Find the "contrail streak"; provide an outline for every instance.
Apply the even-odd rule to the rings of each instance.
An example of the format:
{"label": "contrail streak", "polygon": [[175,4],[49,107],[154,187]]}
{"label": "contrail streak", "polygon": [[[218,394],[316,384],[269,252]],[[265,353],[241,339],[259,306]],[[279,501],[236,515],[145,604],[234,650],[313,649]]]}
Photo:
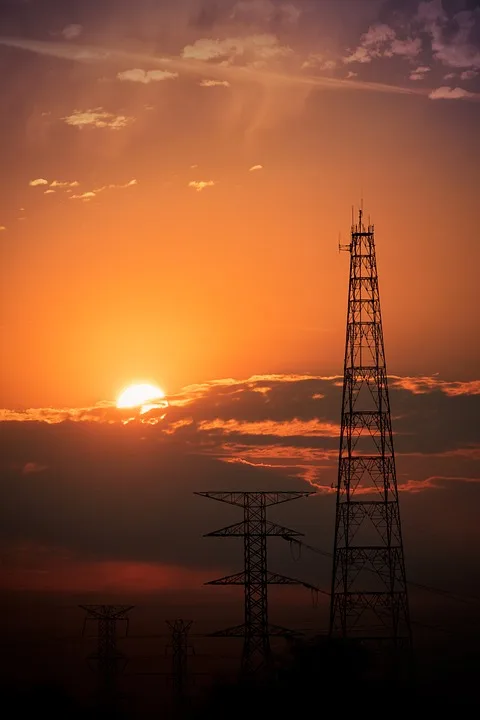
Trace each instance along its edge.
{"label": "contrail streak", "polygon": [[423,88],[410,88],[380,83],[274,72],[235,66],[222,66],[198,60],[193,60],[170,56],[159,57],[154,55],[125,50],[23,39],[19,38],[0,38],[0,45],[21,49],[43,55],[71,61],[93,64],[112,64],[117,67],[133,63],[173,70],[185,74],[232,81],[251,82],[259,82],[271,86],[296,86],[356,90],[395,94],[428,96],[430,90]]}

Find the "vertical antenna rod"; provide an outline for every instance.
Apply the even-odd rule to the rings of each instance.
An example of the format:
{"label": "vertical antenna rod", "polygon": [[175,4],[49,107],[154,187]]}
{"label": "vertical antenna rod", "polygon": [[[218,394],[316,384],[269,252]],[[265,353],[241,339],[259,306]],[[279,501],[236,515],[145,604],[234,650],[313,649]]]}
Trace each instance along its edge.
{"label": "vertical antenna rod", "polygon": [[350,272],[337,493],[330,617],[330,635],[385,642],[396,647],[411,647],[411,634],[391,420],[383,337],[373,225],[363,226],[363,206],[359,211],[358,224],[351,224],[351,244],[341,248],[350,252]]}

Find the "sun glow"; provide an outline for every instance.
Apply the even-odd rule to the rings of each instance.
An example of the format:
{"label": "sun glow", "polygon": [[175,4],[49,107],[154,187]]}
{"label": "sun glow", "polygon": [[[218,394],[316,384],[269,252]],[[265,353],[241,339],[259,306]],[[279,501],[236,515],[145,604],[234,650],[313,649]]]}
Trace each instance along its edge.
{"label": "sun glow", "polygon": [[117,408],[140,408],[141,413],[147,412],[151,409],[159,407],[165,407],[167,402],[163,400],[165,393],[159,388],[150,384],[134,384],[125,389],[118,397],[116,403]]}

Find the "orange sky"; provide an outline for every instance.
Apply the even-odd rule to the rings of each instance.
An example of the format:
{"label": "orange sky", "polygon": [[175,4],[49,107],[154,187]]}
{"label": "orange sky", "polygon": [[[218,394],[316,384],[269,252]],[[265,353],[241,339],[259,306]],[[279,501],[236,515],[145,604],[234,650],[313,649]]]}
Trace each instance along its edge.
{"label": "orange sky", "polygon": [[[176,36],[153,53],[147,4],[138,6],[141,27],[129,36],[125,28],[130,11],[119,2],[118,26],[90,13],[68,32],[52,9],[49,35],[34,35],[12,11],[9,36],[17,37],[17,47],[0,46],[0,61],[8,71],[5,109],[0,122],[5,151],[0,173],[3,189],[0,203],[1,301],[1,407],[83,406],[113,397],[134,379],[158,382],[169,394],[190,383],[226,376],[245,377],[258,372],[340,372],[343,354],[348,258],[337,254],[338,236],[348,236],[351,206],[362,196],[375,224],[388,364],[391,371],[410,374],[439,372],[448,379],[474,379],[480,358],[473,309],[478,301],[478,127],[480,108],[475,77],[460,82],[459,72],[475,71],[476,58],[465,50],[465,67],[453,67],[447,39],[442,54],[427,42],[409,55],[391,38],[372,45],[370,29],[387,26],[377,3],[359,13],[333,47],[324,33],[312,38],[313,8],[273,12],[274,3],[237,3],[204,26],[198,19],[199,3],[183,3],[166,11],[165,20],[176,25]],[[442,78],[453,71],[453,87],[464,86],[467,97],[430,100],[428,92],[449,83]],[[79,60],[90,47],[122,49],[109,60]],[[162,80],[126,79],[125,73],[134,70],[172,73]],[[417,16],[417,32],[444,22],[430,11]],[[305,78],[336,80],[331,88],[305,84]],[[371,54],[370,63],[351,59],[359,48]],[[409,78],[418,66],[429,66],[422,80]],[[207,78],[227,84],[204,87],[198,82]],[[204,65],[190,69],[190,56]],[[397,94],[397,87],[410,88],[411,94]],[[189,183],[215,183],[199,189]],[[377,93],[375,83],[391,87]],[[350,87],[341,84],[351,72]],[[407,41],[397,28],[397,40]]]}

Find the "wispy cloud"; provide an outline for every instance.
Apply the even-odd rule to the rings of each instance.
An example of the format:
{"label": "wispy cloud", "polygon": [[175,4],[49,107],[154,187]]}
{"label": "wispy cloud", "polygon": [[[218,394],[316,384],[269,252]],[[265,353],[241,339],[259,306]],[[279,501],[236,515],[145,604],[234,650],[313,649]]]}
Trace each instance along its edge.
{"label": "wispy cloud", "polygon": [[389,376],[392,387],[400,388],[408,391],[414,394],[423,394],[438,391],[450,397],[462,395],[480,395],[480,380],[466,381],[445,381],[436,376],[420,376],[414,377],[408,376],[402,377],[393,375]]}
{"label": "wispy cloud", "polygon": [[70,115],[61,119],[67,124],[82,129],[87,126],[99,128],[106,128],[114,130],[118,130],[126,127],[133,123],[135,118],[122,115],[117,115],[105,111],[101,108],[85,110],[86,111],[76,110]]}
{"label": "wispy cloud", "polygon": [[130,70],[122,71],[117,74],[117,79],[123,81],[127,81],[145,84],[149,84],[153,82],[159,82],[171,79],[175,79],[179,76],[178,73],[166,70],[152,70],[146,71],[142,69],[136,68]]}
{"label": "wispy cloud", "polygon": [[78,187],[80,183],[77,181],[63,181],[53,180],[50,184],[51,189],[52,188],[69,188]]}
{"label": "wispy cloud", "polygon": [[188,184],[189,187],[192,188],[198,192],[200,192],[209,187],[213,187],[216,183],[212,180],[208,180],[210,181],[190,181]]}
{"label": "wispy cloud", "polygon": [[[56,180],[50,181],[44,178],[38,178],[29,182],[29,186],[36,187],[47,186],[52,189],[61,189],[78,187],[81,184],[77,181],[64,181]],[[45,194],[50,191],[46,189]]]}
{"label": "wispy cloud", "polygon": [[262,170],[263,170],[263,165],[259,164],[258,164],[249,168],[249,172],[256,172]]}
{"label": "wispy cloud", "polygon": [[220,62],[225,65],[235,64],[233,63],[249,64],[261,61],[266,61],[287,56],[293,53],[292,48],[281,45],[277,37],[271,34],[259,34],[242,37],[234,37],[221,40],[217,38],[203,38],[196,40],[193,44],[185,46],[182,52],[182,57],[186,59],[195,60]]}
{"label": "wispy cloud", "polygon": [[71,195],[70,199],[75,200],[79,200],[88,201],[96,197],[95,193],[91,191],[87,191],[85,192]]}
{"label": "wispy cloud", "polygon": [[[217,62],[207,62],[185,57],[157,57],[153,55],[128,52],[116,49],[84,46],[70,43],[59,43],[8,38],[0,38],[0,44],[40,54],[83,63],[109,64],[135,62],[163,67],[167,64],[170,69],[192,76],[203,77],[207,74],[216,79],[245,83],[250,82],[262,83],[267,87],[299,87],[324,88],[395,94],[417,95],[427,97],[428,89],[413,87],[402,87],[391,84],[313,75],[267,69],[258,65],[240,66],[230,63],[224,63],[219,56]],[[87,111],[76,111],[64,121],[81,128],[89,125],[117,129],[130,124],[135,119],[106,113],[100,108]],[[472,95],[470,99],[478,99],[478,94]]]}
{"label": "wispy cloud", "polygon": [[205,431],[212,431],[219,430],[224,436],[236,435],[234,436],[248,435],[261,436],[263,435],[281,437],[294,437],[298,436],[307,437],[339,437],[340,431],[340,426],[334,423],[324,422],[317,420],[304,421],[296,420],[291,420],[283,422],[277,422],[272,420],[260,422],[241,422],[237,420],[225,420],[217,419],[212,421],[204,421],[199,424],[199,429]]}
{"label": "wispy cloud", "polygon": [[479,71],[477,70],[466,70],[460,73],[460,79],[463,80],[471,80],[475,78],[479,75]]}
{"label": "wispy cloud", "polygon": [[198,84],[202,87],[219,87],[217,86],[229,87],[231,86],[229,82],[225,80],[202,79]]}
{"label": "wispy cloud", "polygon": [[453,68],[480,69],[480,51],[474,37],[480,27],[480,13],[476,10],[465,10],[458,12],[450,18],[444,8],[441,0],[421,1],[415,18],[415,22],[421,31],[427,33],[430,37],[433,57],[444,66]]}
{"label": "wispy cloud", "polygon": [[71,40],[76,38],[81,35],[83,29],[82,25],[78,24],[69,24],[62,29],[61,33],[66,40]]}
{"label": "wispy cloud", "polygon": [[114,183],[94,188],[93,190],[79,194],[72,195],[70,199],[77,200],[82,200],[87,201],[91,200],[95,198],[101,193],[107,190],[122,189],[130,188],[138,185],[138,181],[135,179],[133,179],[128,182],[123,184],[114,184]]}
{"label": "wispy cloud", "polygon": [[458,99],[464,99],[469,98],[473,96],[473,94],[466,90],[462,88],[458,87],[453,88],[446,86],[442,86],[437,88],[429,93],[429,98],[433,100],[444,99],[449,99],[453,100]]}
{"label": "wispy cloud", "polygon": [[475,484],[480,483],[480,477],[474,477],[433,475],[421,480],[410,479],[404,483],[399,483],[398,488],[399,492],[419,493],[431,489],[443,489],[447,483],[455,482],[466,483],[468,484],[473,483]]}
{"label": "wispy cloud", "polygon": [[326,58],[323,54],[315,53],[311,53],[305,61],[301,64],[301,69],[331,70],[335,68],[337,64],[336,60],[330,58]]}
{"label": "wispy cloud", "polygon": [[1,225],[0,226],[0,232],[6,231],[7,228],[5,227],[7,226]]}
{"label": "wispy cloud", "polygon": [[359,45],[342,59],[344,63],[370,63],[373,59],[383,57],[389,58],[394,56],[398,56],[408,59],[415,58],[421,52],[422,44],[420,38],[415,38],[409,37],[402,39],[397,37],[396,31],[388,25],[383,23],[373,25],[361,37]]}
{"label": "wispy cloud", "polygon": [[431,71],[430,67],[426,66],[418,66],[415,70],[410,73],[409,78],[411,80],[416,81],[420,81],[424,79],[425,79],[426,74]]}

